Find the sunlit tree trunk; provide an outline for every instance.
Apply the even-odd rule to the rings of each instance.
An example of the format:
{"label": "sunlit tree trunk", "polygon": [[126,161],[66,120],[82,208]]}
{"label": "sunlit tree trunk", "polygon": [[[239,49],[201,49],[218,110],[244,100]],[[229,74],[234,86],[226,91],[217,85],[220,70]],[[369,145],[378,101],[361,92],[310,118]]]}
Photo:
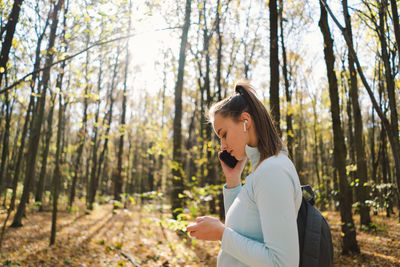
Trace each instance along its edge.
{"label": "sunlit tree trunk", "polygon": [[335,58],[333,52],[333,40],[330,33],[328,22],[327,13],[322,3],[320,3],[321,16],[320,19],[319,24],[324,40],[324,54],[326,63],[328,80],[329,82],[329,94],[331,102],[331,111],[334,140],[334,157],[335,167],[339,176],[339,205],[342,224],[343,241],[342,248],[342,253],[347,254],[350,252],[360,253],[356,238],[356,231],[352,215],[352,201],[351,192],[347,181],[346,172],[346,165],[345,161],[346,157],[346,147],[345,147],[343,131],[341,127],[338,88],[336,75],[334,71],[334,66]]}
{"label": "sunlit tree trunk", "polygon": [[175,87],[175,113],[173,125],[173,157],[172,180],[173,187],[171,194],[171,202],[172,216],[176,219],[183,206],[181,198],[179,198],[179,194],[183,193],[184,187],[182,164],[182,135],[181,131],[182,125],[182,96],[184,72],[186,53],[187,40],[190,24],[191,4],[191,0],[186,0],[185,16],[185,20],[182,32],[180,48],[178,71],[177,80]]}

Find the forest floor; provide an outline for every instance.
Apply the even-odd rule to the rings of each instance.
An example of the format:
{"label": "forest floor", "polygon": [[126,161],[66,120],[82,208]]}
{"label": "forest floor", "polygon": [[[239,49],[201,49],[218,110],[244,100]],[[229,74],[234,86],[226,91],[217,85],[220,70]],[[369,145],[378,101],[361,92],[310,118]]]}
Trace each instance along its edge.
{"label": "forest floor", "polygon": [[[83,205],[80,211],[77,207],[74,212],[60,211],[57,221],[58,226],[55,246],[49,246],[51,223],[51,211],[38,212],[31,209],[23,222],[24,226],[20,228],[7,228],[0,257],[0,266],[216,266],[216,260],[219,249],[219,242],[213,242],[192,240],[184,233],[180,234],[173,228],[180,225],[172,223],[167,208],[161,213],[155,205],[130,205],[128,209],[120,209],[113,211],[113,204],[98,205],[89,213],[84,210]],[[371,232],[357,231],[357,238],[361,251],[360,255],[344,256],[340,254],[340,217],[338,212],[324,212],[332,230],[335,255],[335,266],[400,266],[400,225],[395,217],[387,218],[383,213],[373,217],[373,221],[377,226],[377,230]],[[1,209],[0,220],[2,226],[6,215]],[[355,223],[359,221],[359,215],[354,215]]]}

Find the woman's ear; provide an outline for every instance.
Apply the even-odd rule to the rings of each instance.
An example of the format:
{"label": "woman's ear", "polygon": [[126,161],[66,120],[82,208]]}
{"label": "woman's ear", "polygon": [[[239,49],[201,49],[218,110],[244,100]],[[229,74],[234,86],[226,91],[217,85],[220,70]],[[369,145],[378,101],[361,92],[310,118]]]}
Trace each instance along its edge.
{"label": "woman's ear", "polygon": [[250,114],[246,112],[242,112],[241,117],[240,115],[240,119],[243,123],[246,119],[247,121],[247,123],[250,124],[251,122],[251,118]]}

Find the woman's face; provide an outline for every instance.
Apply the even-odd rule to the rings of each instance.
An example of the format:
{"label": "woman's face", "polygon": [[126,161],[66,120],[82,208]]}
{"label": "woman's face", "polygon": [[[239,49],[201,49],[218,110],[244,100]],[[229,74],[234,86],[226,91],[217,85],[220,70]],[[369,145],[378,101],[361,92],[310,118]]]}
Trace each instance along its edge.
{"label": "woman's face", "polygon": [[221,150],[225,150],[237,159],[242,160],[246,155],[245,150],[245,146],[248,142],[248,134],[245,132],[243,127],[244,123],[243,121],[235,121],[229,117],[224,117],[217,113],[214,117],[214,123],[213,121],[214,130],[219,138],[221,143]]}

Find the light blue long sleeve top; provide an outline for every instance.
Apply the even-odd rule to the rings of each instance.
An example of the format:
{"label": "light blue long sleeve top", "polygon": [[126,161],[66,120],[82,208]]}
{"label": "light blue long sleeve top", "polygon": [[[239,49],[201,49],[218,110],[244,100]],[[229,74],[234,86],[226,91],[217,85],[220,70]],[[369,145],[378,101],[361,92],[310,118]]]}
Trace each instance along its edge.
{"label": "light blue long sleeve top", "polygon": [[225,224],[226,228],[223,233],[217,266],[222,267],[251,266],[289,266],[294,267],[299,265],[299,247],[297,225],[297,216],[301,203],[302,194],[299,179],[295,167],[285,152],[281,151],[278,155],[267,158],[254,170],[260,159],[259,149],[246,145],[245,151],[252,164],[252,173],[247,177],[244,185],[228,189],[225,184],[223,188],[224,202],[226,217]]}

